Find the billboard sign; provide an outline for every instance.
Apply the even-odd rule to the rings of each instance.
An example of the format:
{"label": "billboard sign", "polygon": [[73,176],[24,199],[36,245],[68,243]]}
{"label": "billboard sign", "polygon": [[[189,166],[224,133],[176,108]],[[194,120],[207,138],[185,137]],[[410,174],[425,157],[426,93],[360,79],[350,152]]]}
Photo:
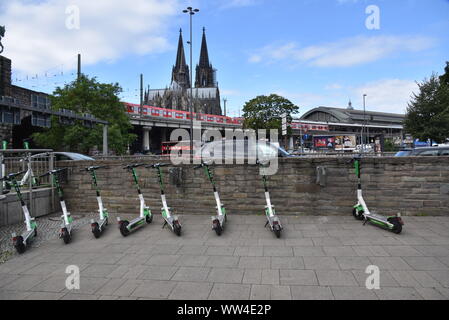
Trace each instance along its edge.
{"label": "billboard sign", "polygon": [[356,136],[354,135],[345,135],[341,136],[336,136],[335,139],[335,149],[336,151],[347,150],[352,150],[356,148]]}
{"label": "billboard sign", "polygon": [[315,136],[314,139],[314,147],[317,148],[334,148],[335,138],[336,137],[330,136]]}

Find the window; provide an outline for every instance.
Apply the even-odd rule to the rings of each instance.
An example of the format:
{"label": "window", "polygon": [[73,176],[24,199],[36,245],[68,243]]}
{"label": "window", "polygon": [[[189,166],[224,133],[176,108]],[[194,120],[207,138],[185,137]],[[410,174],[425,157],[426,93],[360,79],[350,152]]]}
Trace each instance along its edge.
{"label": "window", "polygon": [[49,109],[50,107],[50,101],[48,97],[34,94],[32,94],[31,97],[31,101],[32,107],[42,109]]}

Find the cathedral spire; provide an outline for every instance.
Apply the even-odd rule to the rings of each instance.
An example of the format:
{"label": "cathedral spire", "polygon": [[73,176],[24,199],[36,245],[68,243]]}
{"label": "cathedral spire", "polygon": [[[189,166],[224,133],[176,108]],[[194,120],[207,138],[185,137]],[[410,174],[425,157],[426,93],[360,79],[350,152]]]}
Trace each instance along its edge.
{"label": "cathedral spire", "polygon": [[209,65],[209,59],[207,45],[206,37],[205,32],[205,27],[203,27],[203,31],[201,47],[199,65],[201,67],[208,67]]}
{"label": "cathedral spire", "polygon": [[184,51],[182,33],[182,29],[180,29],[179,32],[180,32],[178,44],[177,55],[176,59],[176,63],[175,67],[178,69],[186,65],[185,55]]}
{"label": "cathedral spire", "polygon": [[183,43],[182,33],[182,29],[180,29],[180,33],[178,42],[178,46],[176,59],[176,63],[172,71],[172,82],[176,82],[179,85],[184,88],[190,88],[189,72],[189,68],[186,62]]}
{"label": "cathedral spire", "polygon": [[203,31],[201,48],[200,55],[199,63],[197,64],[196,69],[195,87],[203,88],[207,88],[216,87],[215,78],[215,71],[210,63],[209,58],[205,32],[205,28],[203,26]]}

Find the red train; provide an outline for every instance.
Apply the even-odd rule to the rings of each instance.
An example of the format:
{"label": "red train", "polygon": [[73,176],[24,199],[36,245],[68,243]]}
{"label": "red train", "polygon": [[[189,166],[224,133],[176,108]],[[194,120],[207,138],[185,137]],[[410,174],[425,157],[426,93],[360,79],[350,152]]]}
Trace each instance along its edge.
{"label": "red train", "polygon": [[[142,115],[145,116],[156,117],[173,119],[184,120],[190,120],[190,112],[178,110],[168,109],[145,105],[143,106]],[[194,118],[198,121],[209,123],[243,125],[243,118],[234,117],[234,118],[223,116],[198,113],[193,113]],[[292,129],[301,129],[305,132],[310,131],[328,131],[329,129],[328,125],[294,122],[291,125]],[[124,103],[127,112],[140,117],[140,104]]]}
{"label": "red train", "polygon": [[[142,116],[147,116],[165,118],[183,120],[190,120],[190,112],[186,111],[177,110],[161,108],[157,107],[144,105],[142,111]],[[193,113],[194,119],[198,120],[197,121],[222,124],[224,123],[229,124],[239,125],[243,124],[243,118],[234,118],[223,116],[198,113]],[[124,103],[127,112],[131,114],[135,114],[136,116],[141,114],[140,105],[136,104],[128,103]]]}

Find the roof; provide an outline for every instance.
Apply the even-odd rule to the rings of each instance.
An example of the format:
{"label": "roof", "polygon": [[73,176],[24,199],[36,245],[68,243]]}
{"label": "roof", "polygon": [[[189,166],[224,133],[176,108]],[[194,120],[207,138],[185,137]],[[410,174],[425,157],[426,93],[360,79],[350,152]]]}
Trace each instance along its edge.
{"label": "roof", "polygon": [[403,114],[389,113],[372,111],[354,110],[343,108],[326,107],[320,106],[305,113],[301,118],[301,120],[307,120],[331,122],[344,123],[363,123],[366,119],[366,123],[375,124],[387,123],[392,124],[401,124],[406,116]]}

